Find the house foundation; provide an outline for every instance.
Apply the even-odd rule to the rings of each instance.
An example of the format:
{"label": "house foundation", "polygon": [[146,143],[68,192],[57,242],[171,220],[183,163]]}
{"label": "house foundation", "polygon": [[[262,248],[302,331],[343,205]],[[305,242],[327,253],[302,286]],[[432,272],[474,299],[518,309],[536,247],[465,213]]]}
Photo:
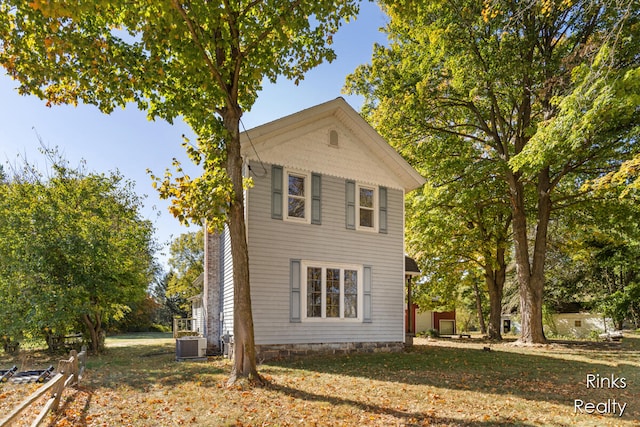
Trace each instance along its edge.
{"label": "house foundation", "polygon": [[256,345],[257,361],[262,362],[279,359],[287,359],[318,355],[334,354],[371,353],[384,353],[401,352],[404,348],[404,344],[400,342],[350,342],[346,343],[324,343],[300,344]]}

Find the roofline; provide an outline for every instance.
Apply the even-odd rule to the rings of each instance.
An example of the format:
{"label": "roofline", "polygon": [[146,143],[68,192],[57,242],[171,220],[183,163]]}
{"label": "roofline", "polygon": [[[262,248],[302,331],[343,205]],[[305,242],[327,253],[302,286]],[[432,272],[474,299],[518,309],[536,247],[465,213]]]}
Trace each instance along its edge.
{"label": "roofline", "polygon": [[246,135],[250,132],[252,142],[286,131],[290,126],[298,126],[315,121],[323,117],[335,116],[339,118],[341,112],[345,115],[350,124],[354,126],[356,131],[363,133],[373,144],[373,148],[377,150],[382,161],[388,163],[390,162],[398,168],[391,168],[397,176],[398,169],[403,175],[398,177],[406,192],[420,188],[426,181],[379,133],[352,107],[341,96],[334,99],[305,109],[247,130],[240,135],[241,145],[245,145],[250,140]]}

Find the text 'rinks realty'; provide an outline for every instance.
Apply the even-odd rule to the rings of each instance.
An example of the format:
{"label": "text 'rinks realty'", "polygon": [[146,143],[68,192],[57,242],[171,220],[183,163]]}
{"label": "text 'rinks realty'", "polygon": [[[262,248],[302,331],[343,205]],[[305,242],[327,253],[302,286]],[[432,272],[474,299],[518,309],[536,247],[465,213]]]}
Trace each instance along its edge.
{"label": "text 'rinks realty'", "polygon": [[[592,402],[579,399],[574,400],[574,413],[598,414],[605,415],[605,414],[616,415],[622,417],[627,407],[627,403],[619,402],[615,398],[600,402]],[[598,374],[587,374],[586,381],[586,389],[625,389],[628,385],[625,377],[618,377],[613,374],[609,376],[602,376]]]}

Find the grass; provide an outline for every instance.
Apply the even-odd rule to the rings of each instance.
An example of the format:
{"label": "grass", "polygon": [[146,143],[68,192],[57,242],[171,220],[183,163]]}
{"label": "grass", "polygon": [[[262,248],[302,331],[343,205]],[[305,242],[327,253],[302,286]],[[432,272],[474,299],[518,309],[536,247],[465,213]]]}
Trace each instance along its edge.
{"label": "grass", "polygon": [[[476,340],[415,340],[421,344],[402,354],[381,353],[334,357],[319,357],[265,364],[258,367],[270,384],[261,388],[240,387],[226,388],[224,384],[231,367],[229,361],[217,358],[205,363],[175,362],[175,343],[168,335],[148,334],[108,338],[108,353],[90,358],[80,388],[65,392],[61,411],[48,420],[50,426],[163,426],[186,425],[211,426],[417,426],[424,425],[447,426],[591,426],[637,426],[640,422],[640,335],[629,336],[619,346],[591,343],[555,343],[547,346],[517,347],[510,344],[489,344]],[[599,403],[614,399],[628,404],[622,417],[574,413],[575,399]],[[9,409],[37,386],[7,384],[0,387],[0,414]],[[626,388],[586,388],[586,374],[625,378]],[[30,352],[14,358],[0,354],[0,369],[11,363],[46,364],[51,361],[45,353]]]}

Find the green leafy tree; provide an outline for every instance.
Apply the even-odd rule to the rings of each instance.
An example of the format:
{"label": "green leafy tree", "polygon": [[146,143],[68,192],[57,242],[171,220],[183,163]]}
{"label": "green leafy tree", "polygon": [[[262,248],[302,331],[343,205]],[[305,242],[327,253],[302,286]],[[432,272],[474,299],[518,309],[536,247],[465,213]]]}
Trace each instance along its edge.
{"label": "green leafy tree", "polygon": [[[407,245],[411,253],[416,255],[423,271],[429,278],[428,286],[421,288],[429,291],[424,293],[423,304],[427,304],[437,296],[445,300],[456,300],[462,283],[468,283],[475,291],[478,320],[483,333],[487,333],[490,339],[501,339],[502,294],[505,282],[510,244],[510,232],[511,216],[508,204],[502,200],[500,181],[492,173],[492,163],[483,158],[482,148],[472,149],[462,153],[449,141],[451,135],[443,138],[431,137],[417,144],[406,145],[403,152],[419,169],[424,176],[430,177],[430,182],[409,197],[407,205]],[[394,144],[401,146],[402,142],[394,127],[384,127],[383,131]],[[489,327],[485,328],[482,299],[486,291],[489,296]],[[433,156],[433,146],[438,146],[438,156]],[[484,281],[484,285],[478,285],[477,280]]]}
{"label": "green leafy tree", "polygon": [[151,289],[151,294],[154,300],[160,305],[160,309],[156,313],[157,317],[156,322],[171,329],[174,317],[187,317],[189,313],[185,308],[186,300],[179,295],[174,295],[168,296],[169,283],[173,281],[172,277],[174,273],[170,272],[156,275],[153,285]]}
{"label": "green leafy tree", "polygon": [[[387,28],[391,41],[388,47],[376,45],[371,64],[360,67],[348,81],[349,89],[366,97],[365,113],[377,128],[395,129],[396,139],[401,146],[426,144],[432,166],[453,156],[466,164],[469,171],[483,164],[491,169],[486,181],[495,181],[498,203],[509,205],[517,280],[519,287],[523,342],[545,342],[542,319],[542,308],[549,227],[552,213],[588,195],[582,186],[586,180],[616,169],[637,151],[640,81],[637,2],[548,1],[466,1],[383,2],[391,19]],[[430,176],[430,181],[439,182],[438,176]],[[472,186],[460,191],[476,191]]]}
{"label": "green leafy tree", "polygon": [[154,250],[152,223],[140,217],[141,200],[134,192],[131,184],[117,174],[87,174],[82,171],[69,169],[64,162],[56,158],[49,179],[45,178],[28,164],[22,173],[9,178],[7,184],[0,186],[0,275],[3,279],[0,299],[7,309],[0,314],[0,327],[14,333],[27,332],[31,335],[61,335],[83,327],[91,341],[94,353],[101,350],[104,323],[110,319],[120,320],[129,310],[130,305],[141,301],[145,296],[154,266],[153,256]]}
{"label": "green leafy tree", "polygon": [[[612,318],[617,328],[621,329],[624,321],[630,321],[638,325],[640,318],[640,270],[637,266],[640,259],[640,213],[637,199],[617,198],[616,194],[625,194],[626,186],[611,188],[607,191],[597,190],[602,197],[599,204],[592,204],[588,210],[576,208],[572,210],[574,218],[566,219],[566,225],[557,233],[562,241],[562,245],[556,245],[550,253],[556,262],[549,271],[550,291],[545,299],[551,308],[560,307],[568,303],[578,302],[587,308]],[[580,224],[575,224],[575,217],[580,217]]]}
{"label": "green leafy tree", "polygon": [[125,314],[123,318],[117,321],[109,321],[107,327],[110,332],[153,332],[164,331],[158,329],[159,324],[155,323],[158,317],[158,312],[162,307],[151,295],[147,294],[142,300],[129,304],[129,311]]}
{"label": "green leafy tree", "polygon": [[169,277],[166,296],[169,298],[178,297],[186,302],[187,298],[192,297],[202,292],[201,286],[196,285],[196,279],[203,273],[204,267],[204,229],[199,231],[182,234],[172,241],[169,248],[170,252],[169,265],[172,273]]}
{"label": "green leafy tree", "polygon": [[234,365],[229,383],[242,376],[261,381],[256,368],[249,277],[249,264],[245,232],[242,163],[240,152],[239,122],[243,112],[251,108],[265,78],[274,82],[280,75],[299,82],[307,71],[325,60],[332,60],[336,55],[328,46],[341,23],[357,14],[357,0],[307,1],[269,0],[265,1],[225,0],[220,2],[200,1],[95,1],[90,3],[4,0],[0,7],[0,62],[20,84],[19,91],[37,95],[51,104],[83,102],[97,105],[104,113],[133,101],[153,118],[163,118],[169,121],[182,116],[198,136],[197,146],[185,144],[188,155],[205,170],[201,177],[194,178],[184,175],[179,164],[175,164],[178,174],[174,179],[169,172],[158,183],[161,196],[172,200],[172,212],[182,221],[206,222],[209,229],[221,229],[224,223],[229,229],[234,267]]}

